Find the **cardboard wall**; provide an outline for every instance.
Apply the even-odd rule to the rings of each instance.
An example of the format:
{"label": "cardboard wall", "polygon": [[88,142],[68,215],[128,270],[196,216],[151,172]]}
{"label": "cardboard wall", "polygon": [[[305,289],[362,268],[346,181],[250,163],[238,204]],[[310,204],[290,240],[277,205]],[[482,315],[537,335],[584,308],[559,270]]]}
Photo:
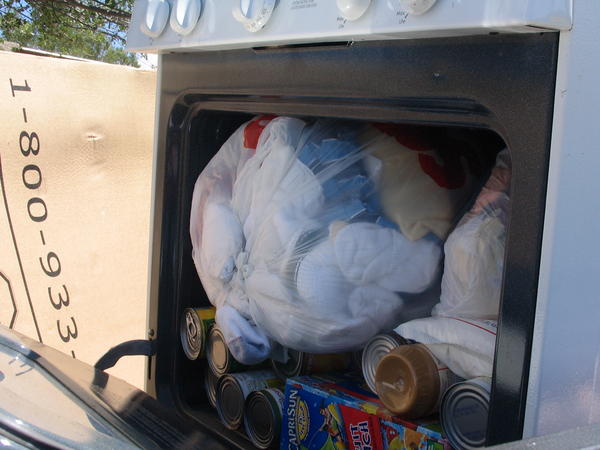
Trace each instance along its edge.
{"label": "cardboard wall", "polygon": [[[147,264],[156,73],[108,64],[0,52],[0,221],[0,322],[90,364],[94,363],[107,349],[125,340],[146,338]],[[144,380],[144,357],[123,358],[110,372],[141,388]]]}

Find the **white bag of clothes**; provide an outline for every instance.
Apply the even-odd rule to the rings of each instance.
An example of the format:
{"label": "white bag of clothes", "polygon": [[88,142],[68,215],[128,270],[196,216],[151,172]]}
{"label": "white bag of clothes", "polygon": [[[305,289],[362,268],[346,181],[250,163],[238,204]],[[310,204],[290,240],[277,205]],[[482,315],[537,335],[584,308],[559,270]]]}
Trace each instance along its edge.
{"label": "white bag of clothes", "polygon": [[490,320],[479,321],[454,317],[430,317],[409,321],[399,326],[394,330],[403,337],[426,345],[433,355],[455,374],[462,378],[469,379],[483,376],[492,377],[493,362],[497,329],[497,322]]}
{"label": "white bag of clothes", "polygon": [[461,220],[454,231],[449,236],[444,247],[445,256],[440,303],[433,308],[432,315],[453,316],[478,319],[493,319],[497,318],[501,293],[505,244],[509,202],[508,194],[511,174],[510,159],[507,149],[499,153],[491,175],[477,198],[473,207]]}
{"label": "white bag of clothes", "polygon": [[474,180],[463,160],[458,167],[463,174],[460,185],[447,186],[446,169],[433,148],[412,148],[402,143],[401,136],[373,126],[330,120],[305,121],[296,118],[261,116],[240,127],[223,146],[199,176],[194,191],[190,226],[194,263],[210,301],[217,307],[216,320],[235,359],[248,365],[267,358],[274,342],[305,352],[336,352],[357,349],[380,330],[389,330],[402,321],[405,310],[402,294],[417,294],[427,289],[439,276],[443,240],[452,226],[458,212],[468,200]]}

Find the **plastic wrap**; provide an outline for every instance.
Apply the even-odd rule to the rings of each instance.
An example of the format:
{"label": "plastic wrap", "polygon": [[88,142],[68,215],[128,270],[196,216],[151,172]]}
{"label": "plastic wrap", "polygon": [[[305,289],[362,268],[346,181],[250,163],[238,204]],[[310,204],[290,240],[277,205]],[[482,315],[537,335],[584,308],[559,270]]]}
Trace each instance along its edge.
{"label": "plastic wrap", "polygon": [[507,219],[508,221],[509,198],[508,194],[511,174],[510,159],[507,149],[498,154],[496,164],[489,179],[478,196],[472,209],[461,220],[454,231],[449,236],[444,247],[445,258],[440,303],[434,307],[432,315],[451,316],[479,319],[495,319],[498,315],[502,283]]}
{"label": "plastic wrap", "polygon": [[461,184],[448,186],[444,177],[448,168],[442,165],[432,171],[432,164],[438,160],[436,150],[403,143],[397,131],[390,133],[384,128],[332,120],[307,121],[286,117],[261,116],[242,126],[232,135],[199,176],[194,189],[190,228],[195,265],[209,299],[217,308],[216,319],[234,356],[239,361],[250,364],[267,357],[274,341],[291,348],[314,353],[346,351],[358,348],[379,331],[391,329],[403,320],[406,310],[403,295],[424,292],[439,276],[442,241],[470,194],[473,182],[465,163],[451,168],[462,172]]}

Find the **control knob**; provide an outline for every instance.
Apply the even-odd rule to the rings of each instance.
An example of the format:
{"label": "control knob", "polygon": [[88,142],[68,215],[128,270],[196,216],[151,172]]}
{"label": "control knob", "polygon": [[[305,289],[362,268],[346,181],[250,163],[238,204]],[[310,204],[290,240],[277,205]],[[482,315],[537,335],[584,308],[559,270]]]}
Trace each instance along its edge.
{"label": "control knob", "polygon": [[140,28],[143,33],[153,38],[160,36],[166,25],[169,17],[170,9],[169,3],[165,0],[147,0],[147,8]]}
{"label": "control knob", "polygon": [[202,0],[174,0],[173,9],[171,14],[170,25],[172,29],[181,35],[186,35],[192,32],[197,23],[202,11]]}
{"label": "control knob", "polygon": [[436,2],[436,0],[400,0],[401,8],[408,13],[414,15],[419,15],[423,14],[429,10]]}
{"label": "control knob", "polygon": [[371,0],[337,0],[337,6],[342,16],[346,19],[352,21],[359,19],[366,12],[370,5]]}
{"label": "control knob", "polygon": [[270,19],[277,2],[277,0],[239,0],[239,6],[234,7],[233,11],[233,15],[236,20],[242,23],[247,30],[251,32],[256,32],[262,29]]}

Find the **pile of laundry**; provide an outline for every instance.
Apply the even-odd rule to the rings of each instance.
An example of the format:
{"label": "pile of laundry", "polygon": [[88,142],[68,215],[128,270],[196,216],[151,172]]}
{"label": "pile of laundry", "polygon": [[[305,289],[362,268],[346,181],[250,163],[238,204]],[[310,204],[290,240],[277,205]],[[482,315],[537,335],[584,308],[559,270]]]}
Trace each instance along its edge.
{"label": "pile of laundry", "polygon": [[[399,327],[401,336],[428,344],[447,343],[449,337],[435,335],[445,328],[439,322],[451,317],[496,320],[500,294],[510,171],[507,152],[501,152],[492,174],[469,212],[461,217],[483,183],[468,159],[459,152],[431,144],[426,135],[408,127],[329,120],[308,121],[289,117],[260,116],[243,125],[231,136],[199,176],[194,189],[190,226],[194,263],[210,301],[217,307],[216,321],[235,360],[252,365],[274,355],[277,345],[312,353],[352,351],[361,348],[373,335]],[[438,287],[433,317],[411,320],[432,315],[431,304],[419,309],[419,296]],[[448,348],[440,348],[439,354],[448,354]]]}

